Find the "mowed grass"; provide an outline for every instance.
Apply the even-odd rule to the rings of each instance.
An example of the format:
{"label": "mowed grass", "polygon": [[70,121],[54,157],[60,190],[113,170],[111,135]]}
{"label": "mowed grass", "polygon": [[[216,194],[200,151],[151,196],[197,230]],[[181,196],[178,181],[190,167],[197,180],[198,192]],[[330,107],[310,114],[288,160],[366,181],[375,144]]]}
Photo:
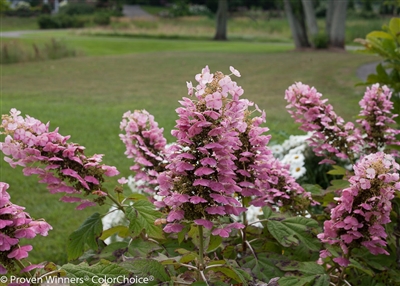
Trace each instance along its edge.
{"label": "mowed grass", "polygon": [[[233,41],[225,42],[221,42],[206,40],[182,40],[143,38],[95,36],[82,35],[79,31],[45,31],[39,33],[27,34],[22,38],[17,40],[31,47],[33,44],[42,45],[47,42],[52,38],[61,40],[69,46],[74,48],[85,55],[90,56],[117,55],[137,53],[160,52],[168,51],[217,52],[263,53],[279,52],[293,50],[293,43],[262,43],[254,42],[250,43]],[[12,41],[16,39],[4,38],[3,42]]]}
{"label": "mowed grass", "polygon": [[[51,37],[62,38],[70,45],[85,52],[86,56],[53,61],[25,63],[1,66],[1,114],[8,113],[11,108],[16,108],[44,122],[50,121],[50,130],[60,127],[60,134],[71,135],[71,141],[86,146],[86,154],[105,154],[104,164],[117,166],[123,176],[130,176],[129,166],[133,163],[124,156],[124,147],[118,138],[121,115],[128,110],[145,109],[152,113],[163,128],[168,141],[174,141],[169,131],[174,127],[177,117],[174,110],[179,106],[178,100],[187,95],[186,81],[194,81],[194,76],[207,64],[212,71],[228,72],[231,65],[238,69],[243,76],[236,81],[245,89],[244,97],[253,101],[267,111],[267,125],[275,141],[282,140],[284,134],[301,134],[285,109],[284,91],[290,85],[297,81],[313,85],[329,99],[338,114],[350,120],[358,113],[358,104],[364,88],[353,86],[360,80],[356,78],[356,68],[365,63],[378,60],[374,57],[352,53],[312,52],[292,52],[292,45],[236,42],[184,41],[76,36],[67,32],[52,32],[29,35],[21,41],[28,43],[46,41]],[[46,238],[37,237],[33,240],[34,250],[30,256],[33,262],[48,260],[60,263],[67,262],[65,249],[69,234],[79,226],[93,211],[107,212],[108,206],[78,211],[74,211],[74,205],[57,202],[60,196],[49,194],[44,185],[38,184],[36,178],[22,176],[21,168],[13,169],[1,160],[0,180],[10,184],[10,193],[14,203],[24,206],[34,218],[45,218],[54,228]],[[106,183],[110,191],[116,182],[113,178]]]}

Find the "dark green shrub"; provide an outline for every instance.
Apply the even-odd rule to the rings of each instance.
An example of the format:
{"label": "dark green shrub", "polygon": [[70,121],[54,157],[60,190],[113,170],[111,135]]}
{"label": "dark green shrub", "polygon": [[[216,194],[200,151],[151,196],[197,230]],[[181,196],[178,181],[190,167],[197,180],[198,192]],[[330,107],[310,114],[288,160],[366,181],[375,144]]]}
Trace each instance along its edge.
{"label": "dark green shrub", "polygon": [[38,17],[38,24],[40,29],[54,29],[59,28],[58,25],[58,24],[55,19],[55,17],[53,17],[50,15],[42,15]]}
{"label": "dark green shrub", "polygon": [[95,12],[95,7],[92,5],[84,3],[70,3],[60,8],[59,12],[60,14],[73,15],[87,15],[94,14]]}
{"label": "dark green shrub", "polygon": [[176,1],[175,4],[172,5],[169,11],[169,16],[172,17],[178,17],[187,16],[191,15],[189,10],[189,6],[187,2],[184,0],[178,0],[180,1]]}
{"label": "dark green shrub", "polygon": [[47,2],[45,5],[44,3],[41,7],[41,13],[44,14],[51,14],[51,7]]}
{"label": "dark green shrub", "polygon": [[99,12],[94,14],[94,16],[93,20],[94,24],[99,25],[106,26],[110,24],[111,22],[111,13],[104,11],[103,12]]}
{"label": "dark green shrub", "polygon": [[38,24],[41,30],[42,29],[50,29],[71,28],[79,28],[84,27],[87,21],[83,18],[80,17],[60,14],[58,15],[41,15],[38,19]]}
{"label": "dark green shrub", "polygon": [[318,33],[318,34],[312,37],[311,40],[314,47],[314,48],[319,49],[324,49],[328,48],[329,44],[329,36],[324,33]]}

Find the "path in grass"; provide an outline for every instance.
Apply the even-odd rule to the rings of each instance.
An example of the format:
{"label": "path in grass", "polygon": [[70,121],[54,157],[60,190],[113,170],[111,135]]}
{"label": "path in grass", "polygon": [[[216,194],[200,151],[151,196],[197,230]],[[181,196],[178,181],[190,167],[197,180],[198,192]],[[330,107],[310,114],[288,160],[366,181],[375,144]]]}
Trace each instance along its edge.
{"label": "path in grass", "polygon": [[124,16],[132,18],[150,19],[154,19],[155,20],[157,18],[143,10],[139,5],[124,5],[123,8],[123,12],[122,12]]}
{"label": "path in grass", "polygon": [[60,31],[58,30],[22,30],[20,31],[11,31],[1,32],[0,35],[1,38],[19,38],[25,36],[23,35],[38,33],[46,33],[54,31]]}
{"label": "path in grass", "polygon": [[376,66],[381,62],[371,62],[373,63],[368,63],[363,65],[358,68],[356,73],[359,78],[365,82],[368,76],[369,75],[376,72]]}

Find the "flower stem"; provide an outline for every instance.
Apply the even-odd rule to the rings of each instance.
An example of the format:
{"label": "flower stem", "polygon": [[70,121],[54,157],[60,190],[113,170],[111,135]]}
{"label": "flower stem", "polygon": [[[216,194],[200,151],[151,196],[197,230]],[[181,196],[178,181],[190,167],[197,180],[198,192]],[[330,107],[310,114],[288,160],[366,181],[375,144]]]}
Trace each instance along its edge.
{"label": "flower stem", "polygon": [[[22,270],[26,267],[25,266],[20,260],[16,259],[14,260],[15,264],[17,264],[20,269]],[[33,277],[32,276],[30,272],[25,272],[24,275],[29,278]]]}
{"label": "flower stem", "polygon": [[200,272],[201,270],[202,272],[205,267],[204,266],[204,243],[203,230],[203,226],[200,225],[198,226],[199,230],[199,268]]}
{"label": "flower stem", "polygon": [[[243,223],[245,227],[244,228],[242,232],[242,252],[245,253],[247,249],[247,243],[246,229],[248,225],[247,216],[246,210],[244,213],[243,211]],[[248,197],[242,197],[243,206],[247,208],[249,204],[250,198]]]}
{"label": "flower stem", "polygon": [[118,206],[117,207],[117,208],[125,213],[125,210],[123,205],[116,199],[110,194],[108,192],[107,197]]}

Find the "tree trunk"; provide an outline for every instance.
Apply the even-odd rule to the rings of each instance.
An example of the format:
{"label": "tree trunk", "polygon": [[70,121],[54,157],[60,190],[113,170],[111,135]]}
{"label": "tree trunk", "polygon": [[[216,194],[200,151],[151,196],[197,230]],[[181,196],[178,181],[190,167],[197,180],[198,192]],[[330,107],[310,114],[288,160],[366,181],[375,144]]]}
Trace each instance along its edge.
{"label": "tree trunk", "polygon": [[300,17],[300,19],[296,17],[291,4],[289,0],[284,0],[284,7],[285,13],[288,19],[290,27],[292,32],[292,36],[294,40],[295,46],[297,49],[302,48],[310,47],[310,45],[308,40],[304,22],[304,21],[301,20],[305,18],[304,17]]}
{"label": "tree trunk", "polygon": [[227,28],[228,8],[228,1],[226,0],[219,0],[218,3],[218,8],[216,18],[216,33],[214,37],[214,40],[227,40]]}
{"label": "tree trunk", "polygon": [[332,23],[330,29],[329,37],[330,41],[330,45],[333,47],[343,49],[345,48],[345,29],[346,15],[348,3],[348,0],[342,0],[340,1],[335,1],[334,6],[334,8],[332,18]]}
{"label": "tree trunk", "polygon": [[326,34],[330,40],[331,37],[331,30],[332,22],[334,7],[334,0],[328,0],[328,3],[326,13]]}
{"label": "tree trunk", "polygon": [[309,33],[310,33],[310,36],[314,36],[318,34],[318,26],[312,0],[302,0],[302,3],[306,19],[306,21]]}

